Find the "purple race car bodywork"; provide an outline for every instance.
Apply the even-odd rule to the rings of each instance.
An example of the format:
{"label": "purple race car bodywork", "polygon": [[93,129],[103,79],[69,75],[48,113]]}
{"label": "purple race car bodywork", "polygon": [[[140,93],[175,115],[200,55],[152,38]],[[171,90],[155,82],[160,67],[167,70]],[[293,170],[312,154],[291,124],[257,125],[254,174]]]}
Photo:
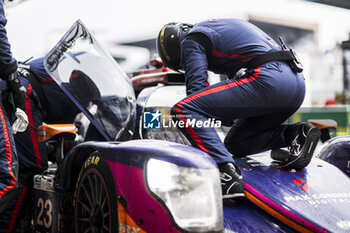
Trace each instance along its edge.
{"label": "purple race car bodywork", "polygon": [[[81,22],[77,21],[50,53],[46,57],[45,67],[61,88],[81,110],[79,134],[84,142],[77,145],[59,161],[56,168],[34,178],[35,187],[34,202],[34,224],[37,232],[232,232],[349,232],[350,226],[350,179],[333,166],[318,159],[313,159],[309,167],[297,172],[280,170],[272,162],[268,153],[259,154],[236,160],[242,170],[246,189],[246,198],[228,201],[223,204],[218,169],[213,159],[204,152],[184,144],[189,144],[175,127],[161,128],[144,127],[146,112],[160,112],[167,122],[171,105],[184,96],[184,85],[169,85],[146,88],[136,97],[130,80],[111,57],[100,45]],[[75,69],[84,72],[88,78],[82,80],[89,84],[89,88],[72,86],[70,76]],[[81,88],[84,92],[93,88],[97,88],[92,91],[94,98],[84,101],[75,88]],[[225,127],[218,129],[219,135],[224,136],[226,131]],[[51,203],[55,208],[48,210],[45,203]],[[338,181],[333,181],[330,172]]]}

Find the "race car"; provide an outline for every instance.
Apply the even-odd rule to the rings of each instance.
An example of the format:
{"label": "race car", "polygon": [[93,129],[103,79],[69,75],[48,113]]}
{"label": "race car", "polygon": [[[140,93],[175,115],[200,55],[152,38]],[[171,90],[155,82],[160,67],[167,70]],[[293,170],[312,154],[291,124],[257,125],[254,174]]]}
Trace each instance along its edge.
{"label": "race car", "polygon": [[[136,100],[133,87],[129,78],[80,21],[77,21],[44,60],[45,68],[71,100],[78,106],[82,113],[79,117],[78,137],[76,138],[75,125],[43,125],[38,130],[39,142],[54,141],[58,144],[57,149],[56,164],[43,173],[34,176],[34,227],[36,232],[219,232],[223,230],[222,205],[218,170],[212,159],[204,153],[192,147],[164,141],[148,140],[132,140],[135,126],[136,112]],[[64,155],[63,142],[77,138],[82,141],[68,153]]]}
{"label": "race car", "polygon": [[[42,142],[55,141],[57,145],[56,162],[45,172],[34,177],[33,225],[36,232],[149,232],[153,233],[182,232],[349,232],[350,226],[350,179],[336,167],[315,157],[308,167],[299,171],[288,171],[279,169],[267,152],[236,159],[242,171],[245,184],[245,199],[222,201],[219,173],[215,162],[209,155],[188,145],[187,141],[171,122],[170,107],[185,95],[185,86],[181,75],[165,70],[160,71],[163,83],[155,86],[135,88],[135,83],[143,82],[141,76],[130,78],[126,74],[82,23],[78,19],[53,49],[45,57],[45,67],[56,82],[81,111],[78,124],[54,125],[43,125],[38,130],[38,140]],[[63,145],[66,140],[79,140],[80,143],[67,153],[64,154]],[[72,74],[78,71],[84,74],[80,80],[72,80]],[[220,136],[224,137],[227,130],[224,126],[217,129]]]}

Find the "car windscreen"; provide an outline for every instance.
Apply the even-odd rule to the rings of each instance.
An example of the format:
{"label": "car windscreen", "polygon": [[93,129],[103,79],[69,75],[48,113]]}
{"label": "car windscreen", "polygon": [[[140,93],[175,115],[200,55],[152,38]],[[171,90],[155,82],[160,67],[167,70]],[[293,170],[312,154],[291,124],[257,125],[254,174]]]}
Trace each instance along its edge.
{"label": "car windscreen", "polygon": [[45,68],[55,81],[88,118],[103,137],[107,140],[118,140],[126,129],[133,117],[135,106],[135,97],[131,82],[127,75],[119,66],[113,58],[109,55],[81,22],[77,21],[69,30],[55,47],[49,52],[44,61]]}

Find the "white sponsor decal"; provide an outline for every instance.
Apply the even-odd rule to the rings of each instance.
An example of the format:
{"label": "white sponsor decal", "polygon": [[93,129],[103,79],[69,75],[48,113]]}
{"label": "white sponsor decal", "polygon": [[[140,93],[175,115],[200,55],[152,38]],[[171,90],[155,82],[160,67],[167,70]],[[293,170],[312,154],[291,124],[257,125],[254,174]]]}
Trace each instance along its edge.
{"label": "white sponsor decal", "polygon": [[120,223],[119,226],[119,232],[122,233],[136,233],[140,231],[141,230],[140,228],[132,227],[126,224]]}
{"label": "white sponsor decal", "polygon": [[337,222],[337,226],[343,229],[350,229],[350,221],[344,220],[343,221],[339,221]]}
{"label": "white sponsor decal", "polygon": [[350,203],[350,192],[346,192],[342,193],[326,193],[316,194],[308,195],[310,194],[300,195],[288,196],[284,196],[284,200],[287,202],[307,201],[310,205],[328,204],[337,203]]}

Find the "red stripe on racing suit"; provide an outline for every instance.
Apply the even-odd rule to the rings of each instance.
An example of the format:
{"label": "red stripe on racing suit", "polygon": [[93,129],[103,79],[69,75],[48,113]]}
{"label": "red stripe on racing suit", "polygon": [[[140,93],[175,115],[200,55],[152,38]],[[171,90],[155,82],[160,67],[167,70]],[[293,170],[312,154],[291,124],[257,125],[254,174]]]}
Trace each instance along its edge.
{"label": "red stripe on racing suit", "polygon": [[[225,90],[232,88],[251,82],[255,80],[259,77],[260,71],[260,66],[254,70],[254,74],[252,76],[227,84],[220,86],[215,87],[195,94],[185,99],[178,103],[175,109],[175,111],[179,120],[183,121],[186,126],[187,118],[182,114],[181,107],[186,104],[198,98],[219,92]],[[190,125],[188,125],[187,130],[192,137],[196,142],[199,148],[205,152],[208,153],[208,151],[201,140],[195,132]]]}
{"label": "red stripe on racing suit", "polygon": [[230,55],[222,53],[216,50],[214,50],[213,49],[212,54],[217,57],[223,58],[238,59],[244,61],[242,62],[247,62],[251,60],[252,58],[245,56],[237,54],[234,54]]}
{"label": "red stripe on racing suit", "polygon": [[5,152],[8,165],[9,174],[11,178],[10,184],[0,191],[0,199],[1,199],[3,195],[7,192],[11,190],[16,187],[17,180],[13,173],[11,164],[12,162],[12,151],[11,147],[10,140],[7,127],[5,120],[3,111],[0,106],[0,116],[3,129],[3,131],[5,142]]}
{"label": "red stripe on racing suit", "polygon": [[35,155],[37,160],[37,164],[39,168],[42,168],[42,161],[39,147],[37,139],[37,137],[33,120],[33,118],[31,106],[31,100],[29,96],[32,90],[32,86],[30,85],[29,84],[27,91],[27,97],[25,104],[26,112],[28,119],[29,123],[28,125],[32,141],[32,143]]}
{"label": "red stripe on racing suit", "polygon": [[6,232],[12,232],[14,225],[18,215],[18,213],[20,209],[24,198],[25,198],[27,190],[27,189],[26,185],[23,189],[17,202],[14,210],[12,214],[11,219],[9,223],[9,226]]}

